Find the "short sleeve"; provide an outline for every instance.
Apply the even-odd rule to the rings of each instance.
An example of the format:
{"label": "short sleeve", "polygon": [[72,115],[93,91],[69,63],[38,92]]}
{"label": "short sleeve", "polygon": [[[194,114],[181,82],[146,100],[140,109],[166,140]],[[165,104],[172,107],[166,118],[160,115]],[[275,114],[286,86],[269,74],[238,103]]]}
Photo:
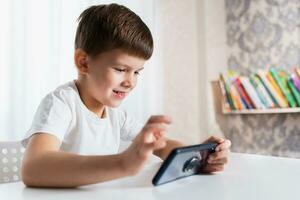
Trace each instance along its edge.
{"label": "short sleeve", "polygon": [[120,115],[121,119],[120,121],[121,123],[121,139],[124,141],[132,141],[138,134],[141,130],[142,128],[142,124],[137,122],[134,117],[130,116],[126,111],[121,111]]}
{"label": "short sleeve", "polygon": [[50,134],[55,136],[62,142],[63,138],[67,131],[69,127],[71,120],[71,111],[63,96],[58,92],[56,93],[54,92],[47,95],[41,102],[35,114],[32,124],[30,128],[25,135],[24,139],[21,141],[24,147],[26,147],[31,136],[38,132],[42,132]]}

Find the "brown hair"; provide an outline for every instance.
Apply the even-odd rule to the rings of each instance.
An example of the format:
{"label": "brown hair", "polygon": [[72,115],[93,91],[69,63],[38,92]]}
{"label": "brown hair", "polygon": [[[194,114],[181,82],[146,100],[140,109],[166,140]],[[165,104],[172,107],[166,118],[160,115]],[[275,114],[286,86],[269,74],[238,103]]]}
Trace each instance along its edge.
{"label": "brown hair", "polygon": [[91,6],[82,12],[78,19],[79,23],[77,28],[75,40],[75,48],[82,48],[89,56],[95,56],[103,52],[119,48],[131,55],[140,57],[146,60],[151,57],[153,50],[153,41],[151,33],[149,29],[139,16],[138,16],[132,11],[124,6],[116,4],[110,4],[108,5],[103,5]]}

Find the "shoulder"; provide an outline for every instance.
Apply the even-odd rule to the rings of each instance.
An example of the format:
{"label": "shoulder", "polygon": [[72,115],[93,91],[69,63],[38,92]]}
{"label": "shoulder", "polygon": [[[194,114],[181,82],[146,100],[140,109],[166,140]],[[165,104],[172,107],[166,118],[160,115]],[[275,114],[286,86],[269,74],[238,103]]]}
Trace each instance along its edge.
{"label": "shoulder", "polygon": [[44,97],[43,102],[49,102],[58,103],[69,104],[76,99],[77,96],[79,95],[76,87],[74,81],[71,81],[57,87],[57,88],[53,91],[49,93]]}
{"label": "shoulder", "polygon": [[68,82],[58,87],[53,91],[49,93],[42,99],[38,108],[38,111],[45,113],[53,112],[56,113],[71,113],[74,109],[78,103],[77,104],[78,99],[78,95],[75,88],[76,88],[75,84],[71,82]]}
{"label": "shoulder", "polygon": [[77,97],[79,94],[75,84],[74,81],[71,81],[66,83],[62,85],[61,85],[54,90],[51,94],[58,98],[63,99],[67,99]]}

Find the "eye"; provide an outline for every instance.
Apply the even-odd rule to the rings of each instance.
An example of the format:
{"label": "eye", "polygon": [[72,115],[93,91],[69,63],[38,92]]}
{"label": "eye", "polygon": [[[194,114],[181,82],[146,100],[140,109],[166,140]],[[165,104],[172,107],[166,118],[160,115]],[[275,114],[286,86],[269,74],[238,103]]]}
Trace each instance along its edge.
{"label": "eye", "polygon": [[116,71],[121,72],[125,72],[127,70],[120,68],[114,68]]}
{"label": "eye", "polygon": [[137,71],[136,70],[135,75],[140,75],[140,73],[141,72]]}

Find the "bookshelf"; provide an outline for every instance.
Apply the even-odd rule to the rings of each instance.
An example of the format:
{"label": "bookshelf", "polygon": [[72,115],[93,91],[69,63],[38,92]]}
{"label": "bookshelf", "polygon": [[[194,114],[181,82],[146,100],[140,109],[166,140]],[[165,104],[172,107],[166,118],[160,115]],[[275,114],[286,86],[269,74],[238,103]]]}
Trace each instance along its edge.
{"label": "bookshelf", "polygon": [[239,110],[229,111],[224,109],[223,112],[223,114],[267,114],[284,113],[300,113],[300,109],[299,107],[297,108],[283,108],[265,109],[259,109],[243,110]]}
{"label": "bookshelf", "polygon": [[219,80],[218,80],[211,81],[214,99],[214,105],[217,112],[227,115],[242,114],[271,114],[290,113],[300,113],[300,107],[292,108],[283,108],[255,109],[235,110],[229,110],[225,108],[225,100],[222,95],[221,90],[219,83]]}
{"label": "bookshelf", "polygon": [[233,152],[250,153],[266,155],[300,158],[300,149],[298,143],[300,124],[300,108],[287,108],[265,109],[240,110],[230,111],[225,109],[224,101],[220,86],[218,81],[211,81],[212,90],[216,123],[225,137],[231,140],[232,144],[231,151]]}

